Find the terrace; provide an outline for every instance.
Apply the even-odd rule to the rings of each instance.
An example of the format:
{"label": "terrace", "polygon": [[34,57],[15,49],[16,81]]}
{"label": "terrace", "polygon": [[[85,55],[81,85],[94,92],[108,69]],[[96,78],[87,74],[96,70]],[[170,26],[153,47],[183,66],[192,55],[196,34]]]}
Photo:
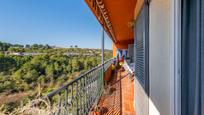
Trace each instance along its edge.
{"label": "terrace", "polygon": [[[92,69],[85,73],[66,85],[52,92],[46,96],[50,102],[52,106],[57,107],[56,114],[71,114],[75,115],[88,114],[115,114],[122,115],[120,114],[135,115],[134,100],[134,75],[132,70],[135,70],[130,66],[133,62],[133,53],[134,35],[133,29],[134,11],[136,3],[136,0],[132,0],[129,2],[122,0],[118,0],[116,4],[116,2],[109,2],[106,0],[85,0],[85,1],[102,26],[103,29],[101,38],[102,40],[101,48],[102,56],[102,64]],[[104,30],[109,36],[113,42],[113,56],[114,58],[104,62]],[[125,50],[127,59],[122,61],[122,50]],[[116,61],[116,55],[118,58]],[[120,8],[122,5],[123,9]],[[127,55],[127,50],[129,51]],[[139,3],[136,4],[140,5]]]}
{"label": "terrace", "polygon": [[[201,43],[203,43],[203,15],[201,15],[203,11],[202,4],[204,3],[200,0],[138,0],[119,0],[115,1],[105,0],[84,0],[96,18],[103,28],[102,35],[102,42],[101,47],[102,51],[102,64],[96,67],[69,84],[55,91],[48,96],[51,103],[58,108],[54,113],[61,114],[71,114],[75,115],[84,114],[92,114],[96,115],[105,114],[117,114],[132,115],[136,114],[143,115],[200,115],[204,113],[202,109],[203,108],[204,96],[202,84],[203,78],[203,59],[203,47]],[[104,30],[113,42],[113,57],[116,58],[104,63]],[[55,96],[59,97],[57,102]],[[122,64],[119,62],[125,62]]]}

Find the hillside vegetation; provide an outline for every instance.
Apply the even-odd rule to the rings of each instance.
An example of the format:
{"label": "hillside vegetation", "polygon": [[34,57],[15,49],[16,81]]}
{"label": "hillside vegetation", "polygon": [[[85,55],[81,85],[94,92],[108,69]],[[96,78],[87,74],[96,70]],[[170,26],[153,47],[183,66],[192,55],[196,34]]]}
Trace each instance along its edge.
{"label": "hillside vegetation", "polygon": [[[64,84],[69,82],[82,73],[88,70],[101,63],[101,56],[100,49],[88,49],[78,48],[77,46],[70,48],[60,48],[52,47],[48,45],[40,45],[36,44],[23,46],[24,45],[16,45],[5,43],[0,42],[0,103],[0,108],[4,113],[8,113],[14,110],[19,105],[22,100],[26,100],[38,97],[44,95],[61,86]],[[105,59],[108,59],[112,57],[112,50],[105,50]]]}

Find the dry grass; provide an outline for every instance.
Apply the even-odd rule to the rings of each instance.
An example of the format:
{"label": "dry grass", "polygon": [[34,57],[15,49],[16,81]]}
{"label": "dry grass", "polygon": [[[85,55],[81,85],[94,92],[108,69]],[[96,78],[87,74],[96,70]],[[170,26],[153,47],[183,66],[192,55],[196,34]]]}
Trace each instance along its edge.
{"label": "dry grass", "polygon": [[55,108],[51,108],[50,102],[46,100],[42,99],[36,99],[34,100],[29,102],[29,103],[22,107],[20,107],[11,113],[9,114],[12,115],[54,115],[54,113],[56,110]]}
{"label": "dry grass", "polygon": [[28,96],[28,93],[21,93],[11,94],[5,93],[0,96],[0,115],[54,115],[54,114],[57,110],[57,109],[53,107],[52,109],[50,103],[48,100],[49,99],[37,99],[30,101],[24,106],[23,105],[17,108],[12,112],[11,113],[7,113],[2,109],[4,108],[6,103],[10,103],[12,102],[16,103],[23,99],[23,97]]}
{"label": "dry grass", "polygon": [[17,102],[23,100],[23,98],[28,96],[30,94],[28,93],[21,92],[13,94],[7,93],[5,93],[1,94],[0,99],[0,106],[4,105],[5,104],[13,102]]}

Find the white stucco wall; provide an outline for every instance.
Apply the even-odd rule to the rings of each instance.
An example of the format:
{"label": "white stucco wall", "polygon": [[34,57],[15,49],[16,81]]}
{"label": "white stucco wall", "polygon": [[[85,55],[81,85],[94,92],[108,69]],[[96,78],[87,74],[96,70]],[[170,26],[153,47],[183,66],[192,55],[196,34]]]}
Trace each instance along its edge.
{"label": "white stucco wall", "polygon": [[149,100],[149,115],[170,115],[171,111],[170,104],[170,34],[171,28],[170,21],[170,4],[171,0],[151,0],[150,7],[150,24],[149,33],[150,31],[149,37],[150,35],[149,42],[149,81],[150,90],[149,95],[150,93]]}

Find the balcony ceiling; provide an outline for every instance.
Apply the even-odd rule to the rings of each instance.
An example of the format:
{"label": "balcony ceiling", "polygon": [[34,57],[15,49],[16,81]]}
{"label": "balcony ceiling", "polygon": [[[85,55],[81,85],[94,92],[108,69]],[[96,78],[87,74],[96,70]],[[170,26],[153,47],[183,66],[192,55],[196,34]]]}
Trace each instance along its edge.
{"label": "balcony ceiling", "polygon": [[134,43],[133,25],[135,10],[135,8],[137,0],[85,0],[85,1],[93,13],[110,37],[114,43],[117,48],[122,49],[127,48],[128,44]]}

